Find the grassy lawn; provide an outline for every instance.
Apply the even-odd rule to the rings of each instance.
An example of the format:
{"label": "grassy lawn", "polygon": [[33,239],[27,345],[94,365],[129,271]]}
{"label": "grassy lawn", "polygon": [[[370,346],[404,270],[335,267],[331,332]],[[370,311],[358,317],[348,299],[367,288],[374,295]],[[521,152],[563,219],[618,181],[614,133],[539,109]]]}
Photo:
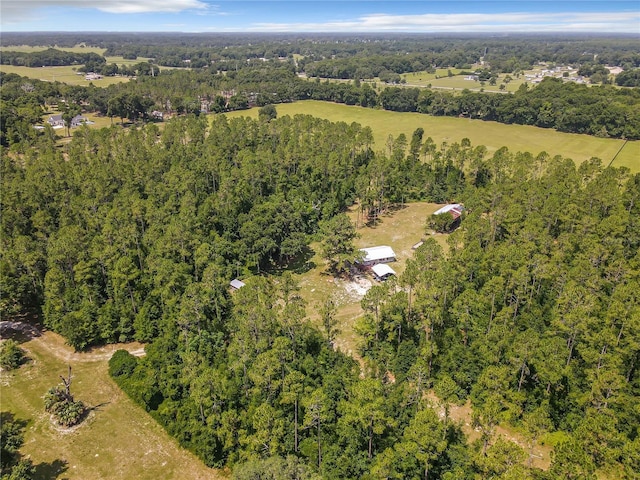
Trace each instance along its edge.
{"label": "grassy lawn", "polygon": [[640,172],[640,141],[628,141],[622,148],[622,149],[611,165],[618,167],[623,166],[629,168],[631,172]]}
{"label": "grassy lawn", "polygon": [[[601,158],[605,166],[609,164],[623,144],[623,140],[593,137],[586,135],[563,133],[550,129],[519,125],[507,125],[499,123],[450,117],[437,117],[416,113],[406,113],[372,109],[328,102],[307,100],[276,106],[279,115],[309,114],[335,122],[342,121],[348,123],[356,122],[371,127],[374,134],[375,149],[384,149],[388,135],[397,136],[403,132],[409,139],[415,129],[419,127],[424,129],[426,138],[430,136],[437,144],[459,142],[465,137],[469,139],[473,145],[485,145],[490,153],[506,145],[511,151],[528,151],[535,155],[544,151],[552,156],[559,155],[581,162],[595,156]],[[628,141],[616,159],[615,166],[627,166],[634,172],[640,172],[640,141]],[[239,116],[249,116],[257,119],[258,108],[229,113],[228,117]]]}
{"label": "grassy lawn", "polygon": [[[28,420],[25,432],[25,442],[20,451],[37,465],[39,479],[63,478],[68,479],[181,479],[186,478],[201,479],[225,478],[220,472],[208,468],[192,454],[184,450],[142,409],[131,401],[108,376],[108,358],[117,347],[110,346],[85,354],[77,354],[65,345],[61,336],[46,331],[42,336],[28,340],[23,345],[32,361],[13,373],[0,373],[2,385],[1,410],[13,412],[17,419]],[[85,421],[75,429],[65,430],[53,425],[44,410],[42,397],[50,387],[60,383],[59,375],[67,375],[67,364],[72,366],[72,393],[92,409]],[[129,345],[128,349],[140,349],[141,345]]]}

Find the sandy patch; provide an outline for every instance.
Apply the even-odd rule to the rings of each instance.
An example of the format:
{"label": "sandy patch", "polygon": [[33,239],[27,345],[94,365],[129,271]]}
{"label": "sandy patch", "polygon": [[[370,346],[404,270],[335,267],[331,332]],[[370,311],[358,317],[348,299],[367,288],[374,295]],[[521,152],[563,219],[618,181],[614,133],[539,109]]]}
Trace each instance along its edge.
{"label": "sandy patch", "polygon": [[335,284],[340,288],[340,292],[338,294],[338,301],[340,305],[361,300],[372,286],[372,281],[368,278],[364,276],[356,276],[349,280],[335,279]]}

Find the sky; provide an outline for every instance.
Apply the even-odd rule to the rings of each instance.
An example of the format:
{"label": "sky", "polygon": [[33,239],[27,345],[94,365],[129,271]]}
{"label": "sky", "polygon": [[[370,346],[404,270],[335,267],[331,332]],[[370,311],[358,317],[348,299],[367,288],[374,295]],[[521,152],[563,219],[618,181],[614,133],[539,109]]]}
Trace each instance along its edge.
{"label": "sky", "polygon": [[492,1],[488,0],[390,1],[351,0],[337,1],[298,0],[294,1],[194,0],[0,0],[0,32],[36,31],[193,32],[339,32],[347,33],[384,32],[426,33],[463,32],[471,33],[482,32],[563,32],[640,33],[640,0],[607,1],[597,0],[568,1],[530,0]]}

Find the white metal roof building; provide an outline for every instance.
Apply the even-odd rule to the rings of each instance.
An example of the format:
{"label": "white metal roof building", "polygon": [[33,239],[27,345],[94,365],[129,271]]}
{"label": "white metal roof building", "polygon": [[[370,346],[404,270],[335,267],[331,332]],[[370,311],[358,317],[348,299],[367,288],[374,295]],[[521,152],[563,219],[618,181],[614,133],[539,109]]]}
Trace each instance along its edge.
{"label": "white metal roof building", "polygon": [[235,279],[230,282],[230,286],[234,289],[237,290],[245,286],[246,284],[240,280],[239,279]]}
{"label": "white metal roof building", "polygon": [[433,213],[433,215],[438,215],[449,212],[453,217],[455,219],[459,218],[464,208],[461,204],[449,204],[442,207]]}
{"label": "white metal roof building", "polygon": [[373,266],[372,265],[371,269],[375,276],[376,280],[385,280],[392,275],[396,275],[396,273],[389,265],[385,264],[377,264]]}
{"label": "white metal roof building", "polygon": [[362,265],[366,266],[370,266],[375,265],[381,263],[385,263],[392,262],[396,260],[396,255],[392,248],[388,246],[375,246],[377,247],[372,247],[360,249],[363,254]]}

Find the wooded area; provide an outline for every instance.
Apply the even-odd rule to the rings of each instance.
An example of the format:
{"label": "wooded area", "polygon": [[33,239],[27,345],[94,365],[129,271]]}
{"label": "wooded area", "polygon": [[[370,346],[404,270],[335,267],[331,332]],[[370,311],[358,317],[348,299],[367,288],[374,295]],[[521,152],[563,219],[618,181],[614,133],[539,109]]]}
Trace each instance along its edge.
{"label": "wooded area", "polygon": [[[27,314],[39,316],[45,327],[63,335],[76,350],[136,339],[147,346],[140,359],[121,349],[112,356],[108,371],[117,384],[174,437],[211,467],[230,467],[236,479],[274,478],[549,479],[637,478],[640,467],[640,174],[604,166],[597,157],[576,166],[571,159],[499,149],[493,153],[467,139],[437,145],[422,128],[388,139],[384,150],[372,148],[372,130],[355,123],[333,123],[307,115],[279,116],[275,103],[309,98],[436,115],[459,115],[626,138],[640,138],[639,90],[590,87],[549,79],[511,95],[450,94],[424,89],[390,87],[378,92],[366,82],[332,83],[299,79],[292,63],[254,61],[234,71],[184,70],[141,75],[136,81],[104,88],[70,86],[2,74],[2,186],[0,315],[4,318]],[[353,357],[336,348],[336,302],[328,297],[319,305],[306,305],[294,278],[319,244],[331,272],[347,276],[355,263],[354,228],[344,211],[355,206],[361,218],[375,225],[381,215],[414,200],[463,203],[464,210],[444,249],[420,223],[414,227],[426,236],[398,278],[374,284],[364,295],[355,327],[359,349]],[[96,110],[123,123],[102,129],[78,128],[63,146],[52,129],[34,130],[46,106],[56,104],[69,116],[75,107]],[[478,439],[471,441],[449,412],[469,399]],[[247,108],[249,101],[264,107],[256,119],[200,115],[203,101],[216,112]],[[17,462],[23,427],[11,423],[1,439],[14,438],[15,445],[1,448]],[[533,451],[542,442],[554,448],[548,470],[533,466]],[[152,55],[153,51],[121,45],[104,47],[121,54]],[[318,44],[323,52],[332,44],[337,58],[354,45],[332,41]],[[495,434],[501,424],[526,440],[520,444]],[[153,107],[173,116],[159,125],[148,120]],[[228,282],[241,277],[246,285],[232,293]],[[363,51],[379,47],[363,42]]]}
{"label": "wooded area", "polygon": [[[387,156],[370,148],[370,132],[356,125],[334,124],[305,116],[258,120],[217,118],[210,127],[204,119],[193,116],[171,121],[163,128],[83,130],[75,134],[64,155],[45,136],[22,156],[3,155],[3,315],[41,307],[45,323],[79,349],[98,343],[135,339],[148,342],[146,358],[137,359],[124,352],[112,357],[111,373],[125,391],[148,410],[171,434],[211,466],[233,465],[236,478],[252,478],[256,471],[298,472],[299,478],[431,477],[559,478],[566,472],[583,471],[588,478],[599,468],[631,479],[638,468],[638,361],[640,357],[638,287],[640,178],[622,169],[603,169],[596,159],[576,168],[570,160],[500,150],[490,157],[468,143],[436,146],[417,131],[410,140],[399,136]],[[358,322],[365,377],[354,360],[331,348],[331,332],[318,330],[306,321],[305,306],[289,276],[256,276],[231,297],[227,283],[240,270],[247,273],[282,266],[304,252],[323,219],[330,219],[358,197],[366,214],[409,199],[460,200],[468,210],[460,229],[451,235],[447,255],[431,240],[422,245],[398,282],[373,287],[362,302],[368,314]],[[552,432],[556,439],[554,460],[548,473],[528,467],[526,450],[492,436],[498,422],[521,429],[533,443]],[[482,441],[469,446],[456,423],[439,418],[424,396],[432,387],[445,404],[471,398]]]}

